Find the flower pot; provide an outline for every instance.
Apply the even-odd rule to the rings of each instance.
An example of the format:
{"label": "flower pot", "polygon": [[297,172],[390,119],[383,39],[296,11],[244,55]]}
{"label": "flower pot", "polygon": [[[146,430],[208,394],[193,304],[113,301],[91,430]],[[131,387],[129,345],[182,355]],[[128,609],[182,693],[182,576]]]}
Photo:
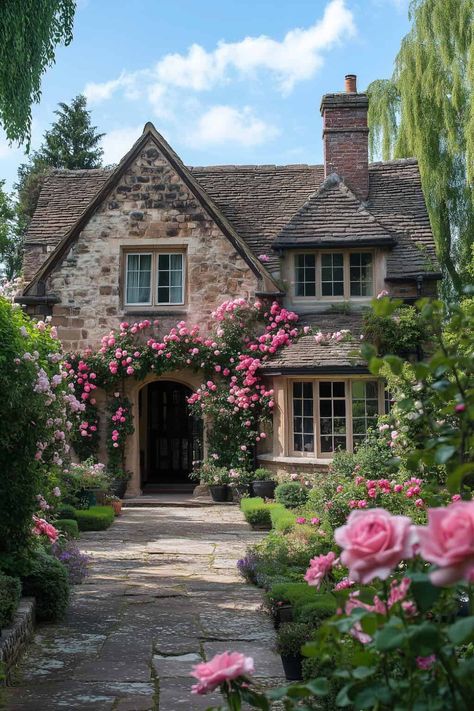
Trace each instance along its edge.
{"label": "flower pot", "polygon": [[232,498],[231,500],[236,503],[239,503],[243,496],[249,493],[249,485],[241,484],[233,485],[231,487]]}
{"label": "flower pot", "polygon": [[253,496],[257,497],[273,499],[276,486],[276,482],[272,480],[265,480],[263,481],[253,481],[252,486]]}
{"label": "flower pot", "polygon": [[111,488],[113,495],[119,497],[117,498],[124,499],[126,491],[128,482],[123,479],[114,479],[111,484]]}
{"label": "flower pot", "polygon": [[120,515],[122,508],[122,502],[120,501],[112,501],[110,505],[111,505],[114,510],[115,516],[116,516]]}
{"label": "flower pot", "polygon": [[94,491],[95,495],[96,503],[98,505],[105,505],[106,503],[106,499],[107,493],[103,490],[96,490]]}
{"label": "flower pot", "polygon": [[226,502],[228,494],[228,488],[226,484],[222,485],[210,485],[209,487],[212,499],[217,502]]}
{"label": "flower pot", "polygon": [[78,492],[77,497],[79,500],[81,507],[87,509],[96,505],[97,503],[96,495],[96,491],[91,489],[82,489]]}
{"label": "flower pot", "polygon": [[284,670],[285,676],[288,681],[298,681],[302,679],[302,664],[303,658],[301,654],[297,653],[298,654],[281,654],[281,658]]}
{"label": "flower pot", "polygon": [[293,610],[291,604],[285,603],[281,605],[277,605],[274,609],[274,613],[275,625],[278,630],[281,624],[293,621]]}

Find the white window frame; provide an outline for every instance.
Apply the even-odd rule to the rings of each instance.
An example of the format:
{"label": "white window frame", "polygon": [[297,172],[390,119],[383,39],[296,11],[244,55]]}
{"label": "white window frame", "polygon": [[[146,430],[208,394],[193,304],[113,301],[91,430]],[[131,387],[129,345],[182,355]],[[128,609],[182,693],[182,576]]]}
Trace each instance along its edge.
{"label": "white window frame", "polygon": [[[295,302],[305,303],[316,300],[326,302],[363,301],[367,301],[374,297],[375,293],[376,269],[376,255],[373,249],[362,248],[349,250],[335,249],[321,250],[317,251],[305,250],[294,252],[292,262],[292,295]],[[366,296],[352,296],[351,291],[350,268],[350,254],[371,254],[372,260],[372,293]],[[342,254],[343,258],[343,274],[344,282],[343,295],[331,296],[324,296],[322,293],[322,255],[327,255],[330,254]],[[296,270],[297,268],[297,257],[301,255],[311,255],[315,255],[316,273],[316,296],[297,296],[297,290]]]}
{"label": "white window frame", "polygon": [[[313,377],[301,377],[295,376],[287,378],[287,407],[285,449],[287,456],[316,459],[331,460],[335,452],[321,452],[320,433],[320,407],[319,386],[320,382],[344,382],[345,388],[346,451],[350,452],[354,451],[352,404],[352,383],[363,381],[377,381],[378,415],[384,414],[384,401],[385,385],[384,381],[373,377],[356,377],[338,376],[334,374],[333,376]],[[310,452],[294,450],[294,411],[293,386],[294,382],[311,383],[313,396],[313,433],[314,449]]]}
{"label": "white window frame", "polygon": [[[156,255],[156,305],[159,307],[168,305],[175,306],[184,304],[185,276],[185,257],[184,253],[179,251],[165,252],[158,251]],[[182,277],[181,284],[181,301],[167,301],[169,302],[159,301],[158,295],[158,291],[160,287],[159,282],[159,274],[160,272],[159,267],[160,257],[167,256],[170,258],[170,266],[168,270],[169,275],[171,272],[171,256],[179,255],[181,258],[181,273]],[[170,294],[172,286],[169,284],[164,288],[168,288]]]}
{"label": "white window frame", "polygon": [[[153,294],[153,267],[154,261],[152,252],[138,251],[137,252],[129,251],[125,255],[125,279],[124,300],[124,304],[130,307],[147,306],[151,306],[153,302],[152,300]],[[127,301],[128,289],[129,265],[129,258],[137,256],[140,257],[149,256],[150,258],[150,284],[149,288],[150,298],[148,301],[141,302],[137,301],[131,302]]]}
{"label": "white window frame", "polygon": [[[142,249],[124,248],[122,252],[122,260],[123,266],[122,271],[123,285],[122,304],[125,309],[143,308],[155,311],[164,308],[168,308],[181,307],[185,305],[187,300],[187,268],[186,251],[180,248],[172,249]],[[177,254],[181,255],[182,261],[182,275],[181,298],[181,302],[158,302],[158,267],[160,255],[175,255]],[[130,256],[151,256],[151,269],[150,300],[147,302],[128,302],[127,297],[128,273],[128,261]]]}

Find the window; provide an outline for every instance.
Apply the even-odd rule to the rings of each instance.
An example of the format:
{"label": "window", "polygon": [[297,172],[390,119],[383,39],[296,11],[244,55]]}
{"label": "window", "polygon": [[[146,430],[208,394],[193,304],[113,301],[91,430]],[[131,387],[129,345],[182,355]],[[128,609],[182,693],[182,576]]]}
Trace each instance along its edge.
{"label": "window", "polygon": [[147,305],[151,304],[151,273],[152,255],[140,253],[138,254],[127,254],[126,281],[126,304],[140,304]]}
{"label": "window", "polygon": [[313,402],[313,386],[312,382],[295,382],[293,385],[293,447],[295,452],[314,452],[314,425]]}
{"label": "window", "polygon": [[368,429],[375,426],[379,408],[378,381],[352,381],[352,431],[353,445],[354,449],[364,439]]}
{"label": "window", "polygon": [[185,261],[183,252],[156,252],[152,253],[138,252],[125,254],[125,289],[124,302],[126,306],[180,305],[184,304],[185,284]]}
{"label": "window", "polygon": [[294,291],[295,297],[306,297],[346,299],[372,296],[374,291],[373,256],[372,252],[339,252],[321,252],[294,254],[294,272]]}
{"label": "window", "polygon": [[299,254],[295,256],[295,290],[296,296],[316,296],[316,254]]}
{"label": "window", "polygon": [[365,253],[350,253],[350,292],[351,296],[371,296],[373,292],[372,259],[372,254],[363,252]]}
{"label": "window", "polygon": [[346,449],[346,416],[345,381],[335,381],[333,382],[319,382],[320,429],[320,447],[321,453],[328,453],[336,451],[340,449]]}
{"label": "window", "polygon": [[393,394],[389,389],[385,388],[384,389],[384,413],[388,415],[391,411],[393,403],[394,403]]}
{"label": "window", "polygon": [[173,254],[158,254],[158,304],[183,304],[183,256],[180,252]]}
{"label": "window", "polygon": [[343,253],[330,253],[321,255],[321,290],[322,296],[344,296],[344,274]]}

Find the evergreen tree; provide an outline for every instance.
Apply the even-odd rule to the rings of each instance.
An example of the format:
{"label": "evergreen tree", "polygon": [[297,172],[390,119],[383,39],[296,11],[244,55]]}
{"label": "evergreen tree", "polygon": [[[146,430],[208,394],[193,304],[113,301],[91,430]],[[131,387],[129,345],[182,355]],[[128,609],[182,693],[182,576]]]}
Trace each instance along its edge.
{"label": "evergreen tree", "polygon": [[409,15],[412,25],[410,32],[403,38],[391,80],[376,80],[368,86],[370,139],[371,155],[381,152],[383,159],[414,156],[418,159],[425,196],[441,264],[456,292],[460,294],[464,285],[469,279],[467,269],[474,240],[474,197],[473,190],[474,168],[474,0],[411,0]]}
{"label": "evergreen tree", "polygon": [[29,143],[31,126],[31,103],[40,101],[41,91],[41,78],[48,66],[54,63],[56,46],[61,43],[68,45],[72,40],[72,33],[76,4],[76,0],[1,0],[0,5],[0,121],[9,140]]}
{"label": "evergreen tree", "polygon": [[7,281],[13,279],[19,272],[21,268],[22,258],[21,241],[18,234],[16,220],[16,213],[15,206],[11,197],[4,189],[5,182],[3,179],[0,183],[0,269],[1,275],[6,277]]}

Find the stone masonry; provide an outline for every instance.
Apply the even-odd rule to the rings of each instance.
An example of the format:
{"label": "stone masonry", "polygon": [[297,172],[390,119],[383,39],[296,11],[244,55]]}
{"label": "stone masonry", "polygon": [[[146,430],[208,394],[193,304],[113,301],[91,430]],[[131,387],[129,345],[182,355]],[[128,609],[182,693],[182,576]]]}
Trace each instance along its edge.
{"label": "stone masonry", "polygon": [[[47,283],[47,293],[54,292],[62,301],[53,308],[53,321],[57,326],[65,351],[74,350],[97,344],[101,336],[123,320],[132,321],[149,317],[160,319],[164,329],[168,329],[181,319],[205,327],[209,325],[211,312],[225,299],[239,297],[252,297],[257,287],[257,278],[162,154],[151,138],[137,158],[125,172],[117,185],[95,212],[62,262],[53,272]],[[186,273],[186,303],[182,306],[125,308],[123,304],[124,249],[176,249],[185,251]]]}
{"label": "stone masonry", "polygon": [[92,576],[82,585],[77,587],[66,619],[58,624],[39,626],[34,641],[21,661],[15,675],[15,685],[6,690],[6,711],[70,710],[103,711],[195,711],[219,704],[219,695],[191,696],[192,678],[188,675],[193,665],[226,650],[242,651],[254,658],[257,680],[264,686],[283,685],[281,660],[274,652],[275,632],[271,620],[261,609],[263,598],[261,591],[243,582],[236,571],[236,561],[260,535],[250,530],[239,510],[231,506],[128,508],[106,532],[82,534],[79,546],[93,556]]}

